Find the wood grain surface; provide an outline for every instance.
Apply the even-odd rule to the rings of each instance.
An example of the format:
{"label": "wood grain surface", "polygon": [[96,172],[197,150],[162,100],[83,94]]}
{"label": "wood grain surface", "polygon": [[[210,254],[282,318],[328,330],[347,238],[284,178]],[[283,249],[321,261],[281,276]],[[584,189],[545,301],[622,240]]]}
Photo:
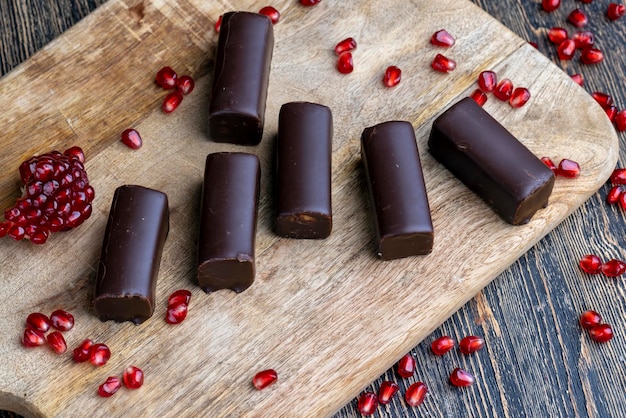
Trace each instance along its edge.
{"label": "wood grain surface", "polygon": [[[488,349],[469,359],[453,354],[442,360],[428,354],[427,341],[413,349],[419,361],[419,371],[415,378],[429,382],[431,392],[427,404],[417,409],[408,408],[399,400],[378,411],[389,416],[406,416],[415,414],[457,416],[463,414],[481,416],[531,416],[533,411],[546,410],[550,416],[586,415],[599,416],[618,416],[623,407],[623,385],[611,364],[620,364],[619,352],[623,352],[623,339],[616,338],[611,344],[599,348],[583,338],[573,320],[582,309],[593,303],[617,328],[623,318],[623,301],[608,296],[624,294],[620,281],[585,281],[573,262],[593,244],[595,251],[606,257],[619,257],[621,240],[619,232],[622,222],[620,210],[603,207],[601,194],[594,196],[596,213],[586,209],[586,205],[535,247],[433,334],[447,333],[459,337],[468,333],[482,333],[487,339]],[[455,390],[445,383],[445,376],[457,361],[473,369],[479,377],[477,385],[466,391]],[[191,122],[183,115],[176,121],[163,122],[162,115],[150,115],[141,122],[142,131],[164,132],[163,124]],[[346,370],[346,365],[352,365],[353,353],[346,353],[330,363],[318,365],[323,371],[332,366],[341,367],[348,378],[344,381],[348,386],[355,377]],[[510,65],[505,58],[498,71],[507,71],[531,59],[539,59],[532,50],[523,47],[521,56],[513,56]],[[540,73],[548,79],[545,84],[538,83],[548,93],[561,97],[562,89],[551,90],[550,78],[540,66],[529,73],[527,68],[514,69],[531,78]],[[590,119],[568,120],[571,125],[584,127],[578,135],[585,137],[596,121],[598,110],[589,107]],[[112,134],[108,132],[99,135],[110,136],[106,149],[94,143],[92,153],[98,157],[111,153]],[[517,7],[504,8],[516,18],[529,16],[531,11]],[[358,416],[353,405],[349,405],[337,416]],[[401,336],[404,324],[387,324],[390,329]],[[385,347],[378,348],[376,339],[369,342],[384,359]],[[362,66],[371,67],[375,57],[365,56]],[[202,75],[208,63],[199,63],[196,75]],[[530,132],[534,129],[517,120],[523,132]],[[312,402],[305,399],[299,402],[305,412]],[[141,157],[131,156],[141,171]],[[131,173],[115,172],[114,177],[118,179]],[[366,249],[372,239],[366,237],[364,245],[361,234],[361,243]],[[357,341],[346,349],[361,350]],[[575,103],[566,93],[565,102],[570,106]],[[564,188],[564,195],[581,191]],[[596,68],[584,68],[588,73],[601,72]],[[207,296],[194,292],[197,301]],[[111,160],[102,157],[105,168]],[[101,210],[106,212],[106,201],[101,203]],[[581,210],[585,215],[574,223]],[[58,401],[59,392],[49,395]],[[327,405],[322,405],[318,411],[329,410]],[[397,380],[389,371],[385,377]],[[566,187],[586,186],[584,182]],[[372,366],[385,369],[385,363]],[[378,318],[382,314],[378,312],[370,317]],[[292,397],[296,390],[284,393]],[[502,3],[498,2],[496,11],[500,11]],[[521,114],[528,118],[532,111]],[[405,386],[412,380],[399,382]],[[383,317],[378,326],[386,324]],[[15,357],[17,365],[23,360]],[[281,392],[277,389],[270,398]],[[538,14],[537,6],[531,13]],[[290,10],[291,4],[281,10]],[[407,349],[413,345],[407,340]],[[425,321],[432,319],[427,313]],[[379,381],[371,385],[376,389]],[[78,285],[77,294],[83,291]],[[561,196],[567,201],[571,196]],[[537,396],[536,391],[547,396]],[[418,136],[425,134],[418,129]],[[406,87],[406,78],[401,86]],[[99,329],[109,329],[108,325]]]}

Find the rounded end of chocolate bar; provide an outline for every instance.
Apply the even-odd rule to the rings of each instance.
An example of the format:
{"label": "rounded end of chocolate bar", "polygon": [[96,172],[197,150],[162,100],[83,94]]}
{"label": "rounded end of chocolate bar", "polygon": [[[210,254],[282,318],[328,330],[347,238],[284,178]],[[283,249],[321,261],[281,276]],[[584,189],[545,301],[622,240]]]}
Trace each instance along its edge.
{"label": "rounded end of chocolate bar", "polygon": [[254,260],[248,255],[242,254],[235,258],[219,259],[214,259],[206,261],[200,264],[198,268],[198,284],[207,294],[222,289],[229,289],[239,293],[251,286],[254,280],[255,270]]}
{"label": "rounded end of chocolate bar", "polygon": [[94,300],[94,307],[97,315],[102,322],[112,320],[118,322],[132,322],[138,325],[144,322],[152,316],[155,307],[144,297],[136,295],[102,295]]}
{"label": "rounded end of chocolate bar", "polygon": [[276,234],[282,237],[298,239],[325,239],[330,235],[332,228],[332,218],[325,214],[308,212],[295,214],[278,216],[276,228]]}

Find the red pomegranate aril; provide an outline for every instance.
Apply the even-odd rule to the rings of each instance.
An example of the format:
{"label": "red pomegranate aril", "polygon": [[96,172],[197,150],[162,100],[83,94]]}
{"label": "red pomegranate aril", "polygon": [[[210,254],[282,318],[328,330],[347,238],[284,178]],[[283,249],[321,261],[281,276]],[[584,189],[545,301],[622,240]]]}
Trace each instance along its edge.
{"label": "red pomegranate aril", "polygon": [[127,367],[124,371],[123,376],[124,385],[130,389],[136,389],[140,388],[143,384],[144,380],[144,375],[143,371],[139,368],[131,365]]}
{"label": "red pomegranate aril", "polygon": [[448,352],[454,347],[455,343],[454,339],[449,336],[443,336],[434,340],[431,344],[431,350],[434,354],[438,356],[442,356]]}
{"label": "red pomegranate aril", "polygon": [[612,339],[614,335],[612,328],[609,324],[599,324],[594,326],[588,330],[590,337],[595,341],[599,343],[605,343]]}
{"label": "red pomegranate aril", "polygon": [[183,76],[177,78],[176,87],[177,89],[181,94],[186,95],[190,94],[193,90],[195,86],[195,83],[192,77],[187,75],[183,75]]}
{"label": "red pomegranate aril", "polygon": [[23,346],[29,348],[43,345],[46,341],[44,333],[40,331],[30,328],[26,328],[23,333],[21,340]]}
{"label": "red pomegranate aril", "polygon": [[169,324],[178,324],[184,321],[187,315],[188,311],[188,305],[184,303],[180,303],[176,305],[169,306],[166,312],[165,321]]}
{"label": "red pomegranate aril", "polygon": [[64,310],[56,310],[50,315],[50,319],[51,325],[55,328],[60,331],[67,331],[71,329],[74,325],[75,320],[72,314]]}
{"label": "red pomegranate aril", "polygon": [[428,390],[427,386],[422,382],[417,382],[410,385],[407,389],[405,393],[405,400],[407,404],[414,407],[419,406],[422,404],[427,394]]}
{"label": "red pomegranate aril", "polygon": [[261,8],[259,12],[259,14],[261,14],[266,16],[271,19],[272,24],[274,24],[278,23],[280,18],[280,14],[278,10],[275,8],[271,6],[266,6],[262,8]]}
{"label": "red pomegranate aril", "polygon": [[37,330],[44,333],[50,329],[51,323],[49,318],[45,314],[37,312],[35,312],[28,315],[26,322],[27,327]]}
{"label": "red pomegranate aril", "polygon": [[389,66],[386,70],[383,78],[383,82],[385,86],[389,87],[393,87],[400,83],[401,79],[401,69],[396,66]]}
{"label": "red pomegranate aril", "polygon": [[357,408],[361,414],[365,416],[369,416],[375,413],[378,406],[378,399],[376,394],[372,392],[365,392],[359,396],[357,403]]}
{"label": "red pomegranate aril", "polygon": [[570,39],[567,39],[561,42],[557,48],[557,54],[560,60],[570,60],[574,57],[576,50],[576,46],[574,41]]}
{"label": "red pomegranate aril", "polygon": [[558,45],[560,44],[565,40],[569,38],[569,37],[568,33],[566,29],[561,27],[554,27],[548,30],[548,37],[550,41],[554,44]]}
{"label": "red pomegranate aril", "polygon": [[582,3],[586,4],[590,4],[594,1],[592,0],[581,0]]}
{"label": "red pomegranate aril", "polygon": [[101,343],[97,343],[92,346],[90,350],[89,360],[93,365],[98,367],[102,366],[106,364],[110,358],[111,354],[109,347],[105,344]]}
{"label": "red pomegranate aril", "polygon": [[55,352],[59,354],[64,354],[67,350],[67,345],[65,339],[62,334],[62,333],[58,331],[50,332],[46,337],[48,343]]}
{"label": "red pomegranate aril", "polygon": [[482,107],[486,102],[488,98],[485,92],[479,89],[476,89],[470,96],[476,103]]}
{"label": "red pomegranate aril", "polygon": [[619,132],[623,132],[626,131],[626,109],[625,109],[618,111],[613,120],[614,121],[616,128]]}
{"label": "red pomegranate aril", "polygon": [[180,304],[180,303],[189,304],[191,296],[192,295],[190,291],[185,289],[179,289],[172,293],[168,298],[168,307],[174,306]]}
{"label": "red pomegranate aril", "polygon": [[600,314],[592,310],[588,310],[583,312],[580,317],[579,322],[582,327],[586,329],[590,329],[597,325],[601,324],[602,318]]}
{"label": "red pomegranate aril", "polygon": [[493,71],[488,70],[486,71],[482,71],[479,75],[477,81],[479,87],[482,91],[487,92],[493,92],[496,87],[497,83],[497,74]]}
{"label": "red pomegranate aril", "polygon": [[80,147],[76,146],[73,146],[64,151],[63,155],[64,155],[71,159],[77,159],[79,162],[84,163],[85,161],[85,156],[83,151]]}
{"label": "red pomegranate aril", "polygon": [[509,100],[510,105],[515,108],[519,108],[523,106],[527,103],[531,96],[529,90],[523,87],[519,87],[514,89]]}
{"label": "red pomegranate aril", "polygon": [[261,390],[273,384],[277,381],[278,377],[277,372],[273,369],[267,369],[257,373],[252,380],[253,385],[256,389]]}
{"label": "red pomegranate aril", "polygon": [[163,88],[167,90],[172,89],[176,87],[177,75],[175,71],[169,66],[165,66],[158,71],[156,75],[155,80],[156,84]]}
{"label": "red pomegranate aril", "polygon": [[568,178],[577,178],[580,174],[580,167],[578,163],[572,160],[568,159],[562,159],[559,164],[557,171],[557,175]]}
{"label": "red pomegranate aril", "polygon": [[75,362],[87,362],[90,358],[91,349],[94,344],[91,339],[85,339],[78,347],[73,350],[73,358]]}
{"label": "red pomegranate aril", "polygon": [[617,204],[618,202],[621,204],[622,189],[620,185],[615,185],[617,186],[612,186],[608,193],[607,194],[606,200],[608,204]]}
{"label": "red pomegranate aril", "polygon": [[484,347],[485,343],[484,338],[477,336],[465,336],[459,343],[459,350],[464,354],[471,354],[475,352],[479,351]]}
{"label": "red pomegranate aril", "polygon": [[582,257],[579,261],[579,266],[582,270],[588,274],[599,274],[602,269],[602,262],[600,258],[596,255],[592,254],[589,254]]}
{"label": "red pomegranate aril", "polygon": [[605,109],[613,104],[613,98],[609,94],[597,91],[591,93],[592,96],[600,106],[604,109]]}
{"label": "red pomegranate aril", "polygon": [[474,384],[475,380],[474,376],[470,373],[464,370],[459,368],[455,368],[450,375],[449,379],[451,383],[455,386],[462,387],[466,387],[470,386]]}
{"label": "red pomegranate aril", "polygon": [[507,77],[499,82],[493,92],[496,98],[503,101],[507,101],[510,99],[513,92],[513,83]]}
{"label": "red pomegranate aril", "polygon": [[98,389],[98,394],[102,397],[110,397],[114,394],[120,389],[122,385],[121,381],[118,377],[114,376],[109,376],[104,383],[101,384]]}
{"label": "red pomegranate aril", "polygon": [[402,357],[398,363],[397,371],[400,376],[404,378],[408,378],[412,376],[416,369],[416,361],[414,357],[409,353]]}
{"label": "red pomegranate aril", "polygon": [[594,36],[592,32],[588,31],[578,31],[573,34],[572,39],[574,42],[577,49],[583,49],[594,46],[595,41]]}
{"label": "red pomegranate aril", "polygon": [[607,11],[607,15],[610,20],[616,20],[620,18],[626,14],[626,6],[622,4],[612,3],[611,2],[608,6]]}
{"label": "red pomegranate aril", "polygon": [[580,59],[583,64],[587,64],[591,65],[593,64],[597,64],[603,61],[604,57],[603,52],[596,48],[592,47],[590,48],[586,48],[582,50]]}
{"label": "red pomegranate aril", "polygon": [[8,231],[12,225],[12,223],[8,221],[4,221],[6,222],[0,222],[0,238],[6,236]]}
{"label": "red pomegranate aril", "polygon": [[336,45],[334,49],[336,55],[339,56],[343,53],[346,52],[350,52],[356,49],[357,48],[357,44],[355,39],[351,37],[349,37],[345,39],[336,44]]}
{"label": "red pomegranate aril", "polygon": [[538,45],[537,42],[532,41],[528,41],[528,44],[535,48],[536,49],[538,49]]}
{"label": "red pomegranate aril", "polygon": [[353,58],[351,52],[343,52],[339,57],[337,61],[337,68],[340,73],[345,74],[351,73],[353,70]]}
{"label": "red pomegranate aril", "polygon": [[123,131],[121,135],[121,142],[131,149],[139,149],[142,145],[142,139],[138,131],[134,129],[130,128]]}
{"label": "red pomegranate aril", "polygon": [[602,264],[601,269],[603,274],[609,277],[616,277],[621,275],[626,272],[626,264],[624,261],[616,259],[612,259]]}
{"label": "red pomegranate aril", "polygon": [[542,0],[542,8],[547,12],[551,12],[559,8],[561,1],[559,0]]}
{"label": "red pomegranate aril", "polygon": [[13,224],[9,229],[6,235],[12,238],[17,241],[21,240],[24,238],[25,234],[25,228],[19,225],[18,225]]}
{"label": "red pomegranate aril", "polygon": [[584,11],[580,8],[576,8],[569,14],[567,20],[576,27],[580,28],[586,26],[588,23],[588,18]]}
{"label": "red pomegranate aril", "polygon": [[300,4],[301,4],[304,6],[313,6],[321,2],[321,0],[300,0]]}
{"label": "red pomegranate aril", "polygon": [[549,168],[550,168],[555,175],[557,174],[557,170],[558,170],[551,158],[547,157],[541,157],[541,161]]}
{"label": "red pomegranate aril", "polygon": [[457,64],[453,59],[448,58],[441,54],[437,54],[431,63],[431,67],[435,70],[441,72],[450,72],[455,70]]}
{"label": "red pomegranate aril", "polygon": [[393,398],[398,391],[399,387],[395,382],[389,381],[383,381],[379,387],[378,396],[378,402],[383,405],[390,403]]}
{"label": "red pomegranate aril", "polygon": [[607,116],[611,122],[614,122],[616,116],[618,112],[617,106],[611,105],[604,109],[604,110]]}
{"label": "red pomegranate aril", "polygon": [[223,16],[221,14],[217,19],[214,25],[214,29],[216,33],[219,33],[220,31],[222,20]]}
{"label": "red pomegranate aril", "polygon": [[179,106],[183,99],[183,95],[178,91],[174,91],[166,95],[162,103],[162,111],[165,113],[171,113]]}
{"label": "red pomegranate aril", "polygon": [[442,29],[437,31],[432,35],[431,40],[431,44],[436,45],[434,46],[450,47],[455,44],[455,40],[453,36],[444,29]]}

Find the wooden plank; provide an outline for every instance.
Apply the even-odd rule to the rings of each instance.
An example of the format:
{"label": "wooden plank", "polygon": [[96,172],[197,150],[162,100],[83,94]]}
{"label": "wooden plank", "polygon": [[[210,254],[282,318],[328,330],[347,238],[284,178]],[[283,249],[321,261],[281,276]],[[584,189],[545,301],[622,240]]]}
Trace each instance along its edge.
{"label": "wooden plank", "polygon": [[[17,339],[1,350],[2,356],[0,406],[27,413],[68,416],[85,409],[110,414],[182,415],[201,412],[211,416],[298,413],[306,416],[331,414],[417,343],[594,192],[609,174],[618,156],[614,130],[591,99],[542,56],[469,2],[431,5],[426,2],[395,2],[386,16],[378,16],[375,2],[363,2],[358,9],[334,9],[323,3],[309,10],[287,1],[276,5],[284,14],[276,29],[276,43],[270,86],[265,139],[259,147],[236,147],[207,141],[204,129],[214,35],[211,30],[214,18],[231,7],[227,4],[182,1],[145,3],[143,11],[116,0],[108,3],[1,81],[3,102],[20,104],[2,116],[9,140],[0,164],[8,173],[28,154],[79,144],[87,150],[90,176],[98,194],[92,218],[78,230],[56,237],[44,247],[0,240],[2,293],[8,301],[3,332],[15,334],[28,312],[63,307],[75,313],[80,324],[67,335],[71,348],[87,337],[108,342],[115,354],[106,368],[97,369],[46,353],[40,357],[20,346]],[[504,224],[428,155],[425,144],[432,119],[453,101],[471,92],[478,71],[490,68],[533,91],[533,100],[520,111],[492,99],[485,107],[537,154],[573,158],[586,168],[576,181],[559,180],[549,207],[539,213],[529,225],[516,228]],[[158,290],[163,314],[165,296],[178,287],[191,287],[194,293],[189,319],[180,327],[169,327],[157,316],[142,326],[98,322],[91,309],[88,298],[113,188],[125,183],[138,183],[166,191],[172,207],[172,228],[164,256]],[[207,296],[193,286],[194,248],[198,192],[206,153],[229,149],[252,151],[261,157],[264,171],[258,241],[258,276],[254,286],[239,296],[226,291]],[[433,255],[385,263],[374,259],[371,227],[358,160],[358,138],[364,126],[395,118],[413,122],[421,151],[437,236]],[[335,116],[334,173],[335,231],[329,240],[312,242],[280,239],[271,233],[271,152],[279,105],[290,100],[311,100],[330,105]],[[155,71],[166,63],[199,77],[197,88],[174,115],[164,116],[157,108],[163,93],[150,84]],[[93,393],[104,377],[120,372],[130,362],[143,367],[149,377],[142,392],[119,392],[112,403],[105,403]],[[443,25],[457,37],[457,45],[447,52],[459,62],[459,68],[448,76],[431,71],[428,64],[438,50],[428,44],[429,35]],[[361,47],[355,52],[356,72],[346,77],[335,72],[332,48],[336,41],[355,34]],[[273,366],[280,372],[280,383],[265,392],[255,392],[248,383],[255,370]],[[116,141],[119,131],[132,123],[142,132],[146,145],[138,152],[129,151]],[[403,68],[402,85],[389,91],[379,82],[383,69],[392,63]],[[0,184],[0,199],[6,207],[17,192],[12,181]],[[571,126],[582,122],[586,129],[571,139]],[[301,400],[314,391],[319,401],[303,405]],[[553,96],[562,97],[569,107],[553,107]],[[556,123],[544,122],[549,109],[556,117]],[[260,4],[249,2],[248,10],[256,10]],[[20,140],[29,134],[29,145]]]}

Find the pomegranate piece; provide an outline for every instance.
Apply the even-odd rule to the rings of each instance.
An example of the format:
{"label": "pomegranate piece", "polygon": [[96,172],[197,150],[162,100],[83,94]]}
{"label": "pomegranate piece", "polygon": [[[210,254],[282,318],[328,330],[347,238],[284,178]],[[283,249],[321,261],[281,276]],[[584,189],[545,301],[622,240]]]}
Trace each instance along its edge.
{"label": "pomegranate piece", "polygon": [[350,52],[343,52],[339,57],[337,63],[337,68],[340,73],[345,74],[351,73],[353,70],[353,60],[352,53]]}
{"label": "pomegranate piece", "polygon": [[580,86],[583,86],[584,82],[584,79],[582,75],[580,74],[575,74],[571,75],[571,77],[574,82]]}
{"label": "pomegranate piece", "polygon": [[404,378],[408,378],[412,376],[416,369],[416,361],[414,357],[409,353],[408,353],[402,357],[398,363],[397,371],[400,376]]}
{"label": "pomegranate piece", "polygon": [[612,328],[609,324],[599,324],[594,326],[588,330],[590,337],[595,341],[599,343],[605,343],[612,339],[614,334]]}
{"label": "pomegranate piece", "polygon": [[78,347],[73,350],[73,360],[76,362],[85,362],[90,359],[90,355],[91,349],[94,343],[91,339],[85,339]]}
{"label": "pomegranate piece", "polygon": [[155,77],[156,84],[163,88],[167,90],[176,88],[177,75],[175,71],[169,66],[165,66],[158,71]]}
{"label": "pomegranate piece", "polygon": [[588,31],[578,31],[573,34],[572,39],[574,42],[577,49],[583,49],[594,46],[595,41],[594,36],[592,32]]}
{"label": "pomegranate piece", "polygon": [[407,404],[414,407],[418,406],[422,404],[426,396],[428,389],[426,385],[422,382],[417,382],[410,385],[407,389],[405,393],[405,400]]}
{"label": "pomegranate piece", "polygon": [[43,345],[46,341],[44,333],[40,331],[30,328],[26,328],[23,333],[21,340],[23,346],[29,348]]}
{"label": "pomegranate piece", "polygon": [[357,403],[357,408],[361,414],[365,416],[369,416],[375,413],[378,406],[378,399],[376,394],[372,392],[365,392],[359,396]]}
{"label": "pomegranate piece", "polygon": [[67,345],[62,333],[58,331],[50,332],[46,337],[48,343],[55,352],[59,354],[64,354],[67,350]]}
{"label": "pomegranate piece", "polygon": [[179,91],[175,91],[166,95],[162,103],[162,111],[165,113],[171,113],[179,106],[183,99],[182,95]]}
{"label": "pomegranate piece", "polygon": [[169,306],[166,312],[165,321],[169,324],[178,324],[184,321],[187,315],[188,309],[188,305],[184,303],[180,303],[178,304]]}
{"label": "pomegranate piece", "polygon": [[106,364],[110,358],[111,354],[110,350],[107,345],[102,343],[98,343],[93,345],[89,351],[89,360],[93,365],[98,367],[102,366]]}
{"label": "pomegranate piece", "polygon": [[616,116],[618,112],[617,106],[611,105],[604,109],[607,116],[611,122],[614,122]]}
{"label": "pomegranate piece", "polygon": [[557,170],[558,170],[551,158],[547,157],[542,157],[541,160],[548,168],[550,168],[555,175],[557,174]]}
{"label": "pomegranate piece", "polygon": [[621,275],[626,272],[626,264],[624,261],[616,259],[612,259],[602,264],[601,269],[603,274],[609,277],[616,277]]}
{"label": "pomegranate piece", "polygon": [[554,44],[558,45],[560,44],[565,40],[569,38],[569,35],[566,29],[561,27],[554,27],[548,30],[548,37],[550,41]]}
{"label": "pomegranate piece", "polygon": [[386,70],[383,78],[383,82],[385,86],[389,87],[393,87],[400,83],[401,79],[401,69],[395,66],[389,66]]}
{"label": "pomegranate piece", "polygon": [[267,369],[257,373],[253,378],[252,383],[256,389],[261,390],[275,383],[278,377],[277,372],[273,369]]}
{"label": "pomegranate piece", "polygon": [[177,90],[183,95],[187,95],[192,92],[195,86],[195,83],[192,77],[187,75],[183,75],[177,79],[176,86]]}
{"label": "pomegranate piece", "polygon": [[623,109],[618,112],[617,113],[614,118],[614,122],[616,126],[616,129],[620,132],[626,131],[626,109]]}
{"label": "pomegranate piece", "polygon": [[37,312],[35,312],[28,315],[26,322],[27,327],[45,333],[50,329],[51,323],[49,318],[45,314]]}
{"label": "pomegranate piece", "polygon": [[605,109],[610,106],[613,105],[613,98],[609,94],[597,91],[591,93],[592,96],[600,106],[604,109]]}
{"label": "pomegranate piece", "polygon": [[437,54],[431,63],[431,67],[435,70],[441,72],[450,72],[455,70],[457,64],[453,59],[448,58],[441,54]]}
{"label": "pomegranate piece", "polygon": [[493,92],[496,98],[503,101],[508,101],[513,93],[513,83],[507,78],[500,80]]}
{"label": "pomegranate piece", "polygon": [[142,139],[138,131],[134,129],[130,128],[123,131],[121,135],[121,142],[127,146],[132,149],[139,149],[142,145]]}
{"label": "pomegranate piece", "polygon": [[467,336],[462,339],[459,343],[459,350],[464,354],[470,354],[479,351],[484,347],[485,343],[484,339],[481,337],[471,335],[473,336]]}
{"label": "pomegranate piece", "polygon": [[450,375],[449,379],[451,383],[455,386],[460,387],[466,387],[470,386],[474,384],[475,380],[474,376],[470,373],[464,370],[459,368],[455,368]]}
{"label": "pomegranate piece", "polygon": [[612,3],[611,2],[608,6],[607,11],[607,15],[609,19],[614,21],[620,18],[626,14],[626,6],[622,4]]}
{"label": "pomegranate piece", "polygon": [[432,35],[431,40],[431,44],[436,46],[447,47],[453,46],[455,44],[455,40],[453,36],[444,29],[442,29],[437,31]]}
{"label": "pomegranate piece", "polygon": [[98,394],[102,397],[110,397],[117,392],[120,388],[122,384],[119,378],[115,376],[109,376],[104,383],[101,384],[98,389]]}
{"label": "pomegranate piece", "polygon": [[394,382],[390,381],[383,381],[380,386],[378,393],[378,402],[383,405],[389,404],[399,389],[398,385]]}
{"label": "pomegranate piece", "polygon": [[342,53],[346,52],[350,52],[356,49],[357,48],[357,44],[355,39],[351,37],[350,37],[343,40],[336,44],[334,50],[337,56],[340,56]]}
{"label": "pomegranate piece", "polygon": [[304,6],[313,6],[321,2],[321,0],[300,0],[300,4]]}
{"label": "pomegranate piece", "polygon": [[519,87],[514,89],[509,100],[510,105],[515,108],[519,108],[523,106],[527,103],[531,96],[529,90],[523,87]]}
{"label": "pomegranate piece", "polygon": [[542,0],[542,8],[547,12],[551,12],[559,8],[561,1],[559,0]]}
{"label": "pomegranate piece", "polygon": [[582,327],[586,329],[590,329],[597,325],[601,324],[602,318],[600,314],[592,310],[588,310],[583,312],[580,317],[579,322]]}
{"label": "pomegranate piece", "polygon": [[56,310],[50,315],[50,319],[51,325],[55,328],[60,331],[67,331],[73,328],[75,320],[72,314],[66,311],[62,310]]}
{"label": "pomegranate piece", "polygon": [[485,92],[479,89],[476,89],[470,96],[478,105],[482,106],[487,102],[488,98]]}
{"label": "pomegranate piece", "polygon": [[602,267],[602,262],[600,258],[596,255],[592,254],[589,254],[582,257],[579,261],[579,266],[582,270],[588,274],[600,274]]}
{"label": "pomegranate piece", "polygon": [[584,64],[596,64],[602,62],[604,59],[604,55],[602,51],[593,47],[583,49],[580,57],[580,61]]}
{"label": "pomegranate piece", "polygon": [[172,293],[168,298],[168,308],[182,303],[189,304],[191,296],[191,291],[184,289],[179,289]]}
{"label": "pomegranate piece", "polygon": [[573,25],[578,28],[585,27],[588,23],[588,18],[584,11],[580,8],[576,8],[568,15],[567,20]]}
{"label": "pomegranate piece", "polygon": [[578,163],[572,160],[568,159],[562,159],[559,164],[557,171],[557,175],[568,178],[577,178],[580,174],[580,167]]}
{"label": "pomegranate piece", "polygon": [[219,33],[220,31],[222,20],[223,16],[221,14],[217,19],[214,25],[214,29],[216,33]]}
{"label": "pomegranate piece", "polygon": [[136,389],[140,388],[143,384],[144,380],[144,375],[143,371],[139,368],[131,365],[126,368],[123,373],[123,378],[124,384],[127,388],[132,389]]}
{"label": "pomegranate piece", "polygon": [[280,14],[279,11],[275,8],[271,6],[265,6],[259,10],[259,14],[261,14],[266,16],[271,19],[272,24],[274,24],[278,23],[280,18]]}
{"label": "pomegranate piece", "polygon": [[625,193],[621,193],[619,197],[619,204],[622,210],[626,210],[626,195]]}
{"label": "pomegranate piece", "polygon": [[496,87],[497,83],[497,76],[495,72],[489,70],[487,71],[483,71],[479,74],[477,82],[480,89],[485,92],[493,92]]}
{"label": "pomegranate piece", "polygon": [[557,54],[560,60],[570,60],[574,57],[576,50],[576,46],[574,41],[570,39],[567,39],[561,42],[557,48]]}
{"label": "pomegranate piece", "polygon": [[443,336],[434,340],[431,344],[431,350],[435,355],[442,356],[448,352],[454,347],[455,343],[454,339],[449,336]]}
{"label": "pomegranate piece", "polygon": [[617,185],[612,187],[609,191],[607,195],[606,200],[608,204],[615,204],[619,202],[621,203],[622,189],[620,185]]}

